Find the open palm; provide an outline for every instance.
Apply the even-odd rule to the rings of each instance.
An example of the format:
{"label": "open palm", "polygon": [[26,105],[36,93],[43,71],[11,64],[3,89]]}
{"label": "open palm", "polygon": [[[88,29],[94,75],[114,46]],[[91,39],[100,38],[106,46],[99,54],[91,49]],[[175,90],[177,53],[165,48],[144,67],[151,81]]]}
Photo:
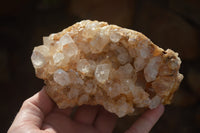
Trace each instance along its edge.
{"label": "open palm", "polygon": [[[117,116],[104,110],[102,106],[92,106],[84,105],[78,108],[74,114],[71,118],[72,109],[70,108],[62,110],[57,108],[57,106],[51,100],[46,93],[42,88],[42,90],[24,102],[11,127],[9,128],[8,133],[47,133],[111,133],[114,129],[117,118]],[[129,130],[125,131],[128,133],[146,133],[150,131],[150,130],[163,113],[164,109],[161,104],[157,109],[147,111],[131,126]]]}

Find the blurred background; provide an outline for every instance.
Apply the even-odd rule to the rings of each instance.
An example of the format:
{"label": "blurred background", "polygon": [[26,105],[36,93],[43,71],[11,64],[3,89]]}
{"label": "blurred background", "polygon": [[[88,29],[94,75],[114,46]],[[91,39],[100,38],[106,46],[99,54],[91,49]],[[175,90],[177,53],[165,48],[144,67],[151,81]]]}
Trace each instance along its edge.
{"label": "blurred background", "polygon": [[[200,44],[200,0],[3,0],[0,5],[0,87],[1,91],[0,96],[0,132],[6,132],[20,107],[23,101],[41,89],[43,85],[43,81],[35,77],[33,68],[30,59],[31,54],[34,46],[42,44],[42,37],[61,30],[83,19],[100,20],[142,32],[156,44],[165,49],[169,48],[178,52],[182,60],[181,72],[185,77],[179,89],[176,93],[172,105],[166,107],[165,113],[150,133],[197,133],[200,129]],[[127,117],[119,119],[114,133],[120,133],[127,129],[136,117]]]}

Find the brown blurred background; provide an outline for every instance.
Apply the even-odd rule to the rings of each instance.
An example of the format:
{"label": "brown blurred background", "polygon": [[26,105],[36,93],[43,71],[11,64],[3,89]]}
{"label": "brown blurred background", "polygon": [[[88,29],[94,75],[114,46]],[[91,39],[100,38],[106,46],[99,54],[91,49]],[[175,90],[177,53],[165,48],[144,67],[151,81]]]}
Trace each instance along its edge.
{"label": "brown blurred background", "polygon": [[[200,57],[200,0],[12,0],[3,0],[0,5],[0,86],[1,90],[0,97],[0,132],[6,132],[23,101],[41,89],[43,82],[35,77],[33,68],[30,59],[31,54],[34,46],[42,44],[42,37],[61,30],[83,19],[102,20],[114,24],[139,31],[143,33],[147,36],[156,44],[166,49],[169,48],[179,52],[182,62],[181,72],[185,77],[181,85],[179,90],[175,95],[172,105],[166,107],[165,113],[150,133],[193,133],[200,132]],[[119,120],[116,128],[114,132],[117,133],[123,132],[136,119],[133,117],[126,117]]]}

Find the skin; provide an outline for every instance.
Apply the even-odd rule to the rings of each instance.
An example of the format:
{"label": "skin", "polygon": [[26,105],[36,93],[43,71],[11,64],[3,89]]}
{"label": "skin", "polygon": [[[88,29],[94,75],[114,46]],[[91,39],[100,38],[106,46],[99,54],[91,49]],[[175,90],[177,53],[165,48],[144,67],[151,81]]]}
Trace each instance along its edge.
{"label": "skin", "polygon": [[[53,101],[49,98],[45,91],[46,90],[42,90],[30,98],[25,101],[24,102],[14,121],[8,131],[8,133],[66,133],[111,133],[114,129],[117,118],[117,116],[104,110],[101,106],[90,106],[86,105],[79,107],[75,113],[73,118],[69,117],[73,109],[70,108],[62,110],[57,108]],[[133,125],[124,133],[148,133],[162,115],[164,111],[164,107],[165,106],[161,105],[154,109],[146,111],[138,120],[133,123]]]}

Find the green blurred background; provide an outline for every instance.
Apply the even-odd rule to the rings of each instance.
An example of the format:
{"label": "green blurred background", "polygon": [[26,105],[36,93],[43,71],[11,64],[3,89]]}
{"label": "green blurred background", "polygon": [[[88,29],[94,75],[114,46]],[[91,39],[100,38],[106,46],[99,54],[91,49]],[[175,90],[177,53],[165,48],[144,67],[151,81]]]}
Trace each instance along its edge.
{"label": "green blurred background", "polygon": [[[179,52],[182,62],[181,72],[185,77],[179,89],[175,95],[172,105],[166,107],[165,113],[150,133],[197,133],[200,129],[200,52],[200,0],[5,0],[0,2],[0,86],[1,90],[0,97],[0,132],[6,132],[20,107],[23,101],[41,89],[43,85],[43,81],[36,78],[34,74],[34,70],[31,63],[30,58],[34,46],[42,44],[42,37],[61,30],[83,19],[100,20],[142,32],[152,40],[156,44],[165,49],[170,48]],[[120,133],[127,129],[136,117],[124,117],[118,121],[115,131],[115,133]]]}

